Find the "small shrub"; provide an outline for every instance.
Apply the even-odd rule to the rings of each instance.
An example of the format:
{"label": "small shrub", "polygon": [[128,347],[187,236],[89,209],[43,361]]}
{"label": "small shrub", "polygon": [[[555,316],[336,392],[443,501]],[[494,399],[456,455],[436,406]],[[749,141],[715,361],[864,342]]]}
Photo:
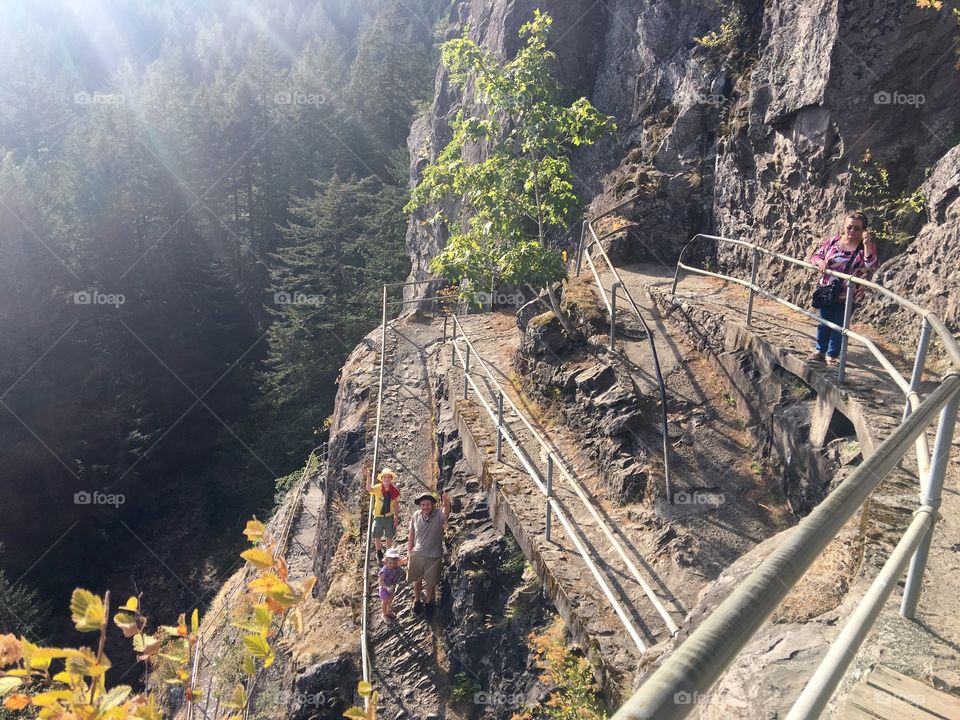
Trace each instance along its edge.
{"label": "small shrub", "polygon": [[474,679],[470,677],[464,672],[460,672],[455,676],[453,685],[451,686],[450,695],[451,701],[457,704],[465,704],[473,701],[474,696],[482,689],[480,684]]}
{"label": "small shrub", "polygon": [[914,234],[908,229],[919,221],[925,210],[925,198],[921,187],[910,191],[897,192],[892,188],[890,173],[887,167],[874,158],[869,148],[865,153],[860,163],[851,165],[851,189],[854,197],[871,219],[871,230],[877,240],[892,244],[900,251],[913,239]]}
{"label": "small shrub", "polygon": [[539,659],[538,663],[543,672],[540,680],[545,684],[556,688],[545,703],[537,707],[527,708],[522,712],[513,715],[512,720],[532,720],[542,718],[553,720],[605,720],[606,716],[599,695],[599,688],[590,662],[576,651],[566,646],[565,639],[566,632],[562,619],[558,618],[543,634],[531,633],[528,638]]}
{"label": "small shrub", "polygon": [[699,45],[715,52],[720,55],[725,55],[735,51],[744,32],[744,14],[741,8],[734,2],[720,0],[719,5],[724,11],[719,30],[712,31],[701,37],[695,38],[695,42]]}

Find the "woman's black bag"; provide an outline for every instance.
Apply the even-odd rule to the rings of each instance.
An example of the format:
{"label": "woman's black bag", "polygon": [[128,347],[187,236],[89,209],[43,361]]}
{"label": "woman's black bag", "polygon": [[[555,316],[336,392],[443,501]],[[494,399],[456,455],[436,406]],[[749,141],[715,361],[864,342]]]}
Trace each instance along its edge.
{"label": "woman's black bag", "polygon": [[[838,278],[834,278],[831,282],[826,285],[818,285],[813,292],[812,301],[813,308],[820,309],[839,304],[839,297],[840,293],[843,288],[843,282]],[[860,251],[861,246],[859,244],[857,249],[853,252],[844,267],[843,274],[849,274],[853,263]]]}

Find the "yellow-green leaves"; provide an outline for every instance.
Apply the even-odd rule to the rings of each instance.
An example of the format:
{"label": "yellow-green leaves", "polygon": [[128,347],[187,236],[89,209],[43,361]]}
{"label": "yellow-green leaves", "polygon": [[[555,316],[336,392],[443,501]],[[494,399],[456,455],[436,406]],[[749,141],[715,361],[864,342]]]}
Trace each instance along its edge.
{"label": "yellow-green leaves", "polygon": [[73,591],[70,606],[72,619],[78,631],[85,632],[100,631],[106,620],[106,610],[102,599],[85,589],[78,588]]}
{"label": "yellow-green leaves", "polygon": [[82,648],[75,650],[68,650],[66,660],[66,672],[72,675],[80,675],[86,677],[96,678],[104,675],[111,665],[106,656],[102,656],[98,659],[97,655],[91,650],[87,648]]}
{"label": "yellow-green leaves", "polygon": [[241,557],[249,562],[259,569],[264,569],[272,567],[274,562],[272,554],[268,551],[258,547],[251,548],[241,553]]}
{"label": "yellow-green leaves", "polygon": [[133,649],[138,655],[137,659],[141,661],[146,660],[159,652],[162,646],[162,640],[156,636],[142,634],[138,634],[132,638]]}
{"label": "yellow-green leaves", "polygon": [[248,635],[244,637],[244,644],[247,651],[252,657],[263,661],[265,667],[269,667],[273,662],[275,658],[275,653],[266,638],[259,634],[254,635]]}
{"label": "yellow-green leaves", "polygon": [[115,614],[113,619],[114,623],[123,633],[126,638],[131,638],[138,634],[141,629],[139,619],[136,615],[125,612],[120,612]]}
{"label": "yellow-green leaves", "polygon": [[358,684],[357,689],[357,693],[364,699],[366,708],[357,706],[351,707],[344,713],[344,717],[354,720],[374,720],[377,716],[378,693],[374,689],[372,685],[368,682],[361,680]]}
{"label": "yellow-green leaves", "polygon": [[247,701],[247,695],[245,687],[242,683],[238,683],[233,689],[231,694],[224,704],[226,708],[234,710],[241,711],[245,708]]}
{"label": "yellow-green leaves", "polygon": [[1,697],[11,692],[17,688],[22,684],[22,680],[15,677],[3,676],[5,677],[0,677],[0,697]]}
{"label": "yellow-green leaves", "polygon": [[[0,692],[5,710],[16,711],[31,707],[39,719],[82,718],[86,720],[163,720],[154,697],[134,693],[128,685],[107,686],[106,675],[112,664],[102,651],[110,623],[110,593],[99,596],[79,587],[71,594],[70,617],[78,631],[100,633],[96,649],[43,647],[12,635],[0,635]],[[316,578],[312,576],[293,582],[289,577],[289,569],[281,554],[275,554],[276,540],[267,538],[265,525],[254,518],[248,522],[244,532],[253,545],[242,554],[256,572],[240,602],[252,608],[245,621],[235,624],[245,631],[240,671],[252,678],[274,664],[278,653],[273,641],[279,628],[286,624],[286,635],[303,631],[301,604],[311,597]],[[199,609],[179,615],[175,624],[157,626],[149,631],[140,598],[132,595],[112,614],[112,624],[131,642],[139,660],[147,662],[164,685],[181,687],[186,702],[194,703],[204,697],[193,671],[201,642]],[[224,703],[232,720],[240,720],[251,701],[243,684],[235,686]],[[31,688],[44,690],[33,695]]]}
{"label": "yellow-green leaves", "polygon": [[265,524],[257,520],[255,516],[247,522],[245,529],[243,533],[251,543],[256,543],[262,538],[265,532],[266,528]]}

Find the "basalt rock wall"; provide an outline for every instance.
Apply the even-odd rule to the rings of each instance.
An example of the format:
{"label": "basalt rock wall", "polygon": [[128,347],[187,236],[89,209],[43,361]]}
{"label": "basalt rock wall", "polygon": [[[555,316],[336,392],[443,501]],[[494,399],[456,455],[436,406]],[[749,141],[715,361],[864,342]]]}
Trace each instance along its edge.
{"label": "basalt rock wall", "polygon": [[[471,36],[506,58],[519,46],[518,30],[537,6],[552,14],[559,75],[573,96],[584,95],[618,120],[617,134],[575,155],[578,190],[594,215],[635,194],[639,200],[624,210],[627,256],[672,265],[685,242],[700,231],[747,239],[795,256],[805,256],[825,236],[836,231],[844,211],[863,203],[851,192],[851,164],[862,163],[865,153],[888,168],[892,195],[924,188],[926,210],[900,226],[913,240],[880,248],[885,264],[878,276],[884,285],[931,307],[956,329],[958,322],[957,260],[960,252],[959,151],[960,127],[957,28],[950,1],[939,11],[901,0],[877,0],[856,3],[837,0],[741,0],[721,5],[715,0],[672,2],[618,0],[466,0],[452,5],[447,38],[469,23]],[[433,105],[414,125],[409,139],[412,183],[449,138],[448,122],[465,101],[439,68]],[[429,277],[428,263],[446,241],[442,230],[421,222],[427,213],[419,213],[410,220],[407,237],[414,281]],[[813,280],[805,270],[765,266],[761,276],[795,299],[804,299]],[[906,316],[886,301],[876,297],[865,312],[890,328],[900,327]],[[745,267],[745,254],[720,253],[725,265]],[[408,292],[425,297],[432,288],[422,286]],[[561,242],[573,243],[578,234],[574,227]],[[713,43],[696,42],[711,32],[718,33]]]}

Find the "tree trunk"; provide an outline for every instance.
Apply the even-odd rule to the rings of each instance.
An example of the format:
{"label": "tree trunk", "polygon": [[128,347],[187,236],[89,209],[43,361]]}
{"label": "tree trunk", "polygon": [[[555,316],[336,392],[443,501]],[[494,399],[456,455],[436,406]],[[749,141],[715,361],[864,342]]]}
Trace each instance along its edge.
{"label": "tree trunk", "polygon": [[570,321],[561,310],[560,303],[552,286],[548,285],[545,289],[550,303],[550,308],[558,319],[565,332],[572,336],[576,331]]}

